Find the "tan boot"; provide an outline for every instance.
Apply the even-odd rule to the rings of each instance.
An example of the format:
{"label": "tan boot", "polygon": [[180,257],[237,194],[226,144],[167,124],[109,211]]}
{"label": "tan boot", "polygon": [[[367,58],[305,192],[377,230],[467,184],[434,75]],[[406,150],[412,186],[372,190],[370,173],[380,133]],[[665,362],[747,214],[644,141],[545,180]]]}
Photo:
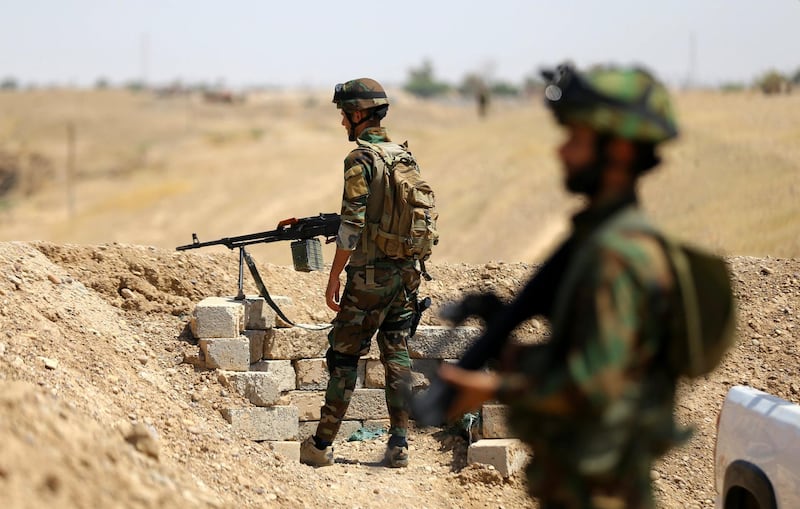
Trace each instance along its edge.
{"label": "tan boot", "polygon": [[317,467],[330,466],[334,464],[333,447],[329,446],[321,450],[316,447],[313,436],[309,437],[301,443],[300,452],[300,461],[305,464]]}
{"label": "tan boot", "polygon": [[387,465],[392,468],[398,468],[407,467],[409,460],[408,447],[400,446],[387,447],[385,457]]}

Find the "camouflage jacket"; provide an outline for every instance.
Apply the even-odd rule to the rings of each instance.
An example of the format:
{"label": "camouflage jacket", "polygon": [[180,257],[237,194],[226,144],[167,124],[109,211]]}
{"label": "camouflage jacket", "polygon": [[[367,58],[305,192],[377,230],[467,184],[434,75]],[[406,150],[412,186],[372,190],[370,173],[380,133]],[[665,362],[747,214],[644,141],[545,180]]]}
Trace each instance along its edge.
{"label": "camouflage jacket", "polygon": [[659,456],[680,437],[672,416],[676,379],[663,364],[663,350],[676,299],[673,277],[668,259],[658,239],[645,233],[616,231],[600,236],[594,235],[602,225],[620,211],[637,203],[634,195],[611,203],[585,210],[573,218],[573,252],[561,283],[557,287],[551,316],[552,336],[548,343],[527,347],[516,357],[519,364],[503,378],[499,398],[511,406],[511,424],[522,439],[533,445],[537,459],[529,472],[532,491],[543,478],[542,464],[554,459],[565,470],[578,477],[612,476],[639,465],[640,459]]}
{"label": "camouflage jacket", "polygon": [[[337,247],[344,250],[353,251],[349,263],[354,266],[366,266],[367,258],[364,243],[370,241],[364,233],[367,217],[367,207],[371,194],[371,186],[376,166],[373,153],[365,149],[357,148],[349,153],[344,162],[344,187],[341,210],[341,222],[336,241]],[[359,138],[371,143],[391,142],[385,127],[368,127],[360,134]]]}

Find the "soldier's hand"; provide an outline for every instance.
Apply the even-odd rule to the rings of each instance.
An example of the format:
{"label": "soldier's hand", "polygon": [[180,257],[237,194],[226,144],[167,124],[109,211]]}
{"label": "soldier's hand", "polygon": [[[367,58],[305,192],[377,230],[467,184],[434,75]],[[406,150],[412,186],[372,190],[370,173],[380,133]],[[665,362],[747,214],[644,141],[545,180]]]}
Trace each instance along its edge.
{"label": "soldier's hand", "polygon": [[500,378],[498,374],[481,371],[475,371],[467,370],[451,364],[443,363],[438,370],[438,374],[441,379],[455,388],[457,393],[448,411],[448,419],[456,419],[466,413],[474,411],[480,407],[485,401],[494,399],[500,384]]}
{"label": "soldier's hand", "polygon": [[340,300],[340,282],[338,276],[336,277],[331,277],[329,278],[325,294],[327,306],[335,312],[339,312],[341,308],[339,304]]}
{"label": "soldier's hand", "polygon": [[447,320],[455,326],[461,325],[467,319],[472,316],[476,316],[487,322],[491,320],[503,306],[502,301],[494,293],[488,292],[489,293],[472,294],[466,295],[460,302],[450,302],[445,304],[440,308],[439,315],[442,319]]}

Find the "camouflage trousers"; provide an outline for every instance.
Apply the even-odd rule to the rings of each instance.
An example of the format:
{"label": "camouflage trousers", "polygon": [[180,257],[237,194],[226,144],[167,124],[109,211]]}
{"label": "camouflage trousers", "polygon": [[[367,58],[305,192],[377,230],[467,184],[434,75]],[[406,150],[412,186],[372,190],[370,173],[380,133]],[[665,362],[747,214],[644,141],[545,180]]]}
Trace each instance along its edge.
{"label": "camouflage trousers", "polygon": [[322,440],[333,441],[337,434],[356,386],[358,359],[369,352],[371,339],[376,332],[381,361],[385,369],[385,395],[390,421],[390,434],[403,437],[407,435],[410,399],[410,359],[407,345],[412,319],[416,310],[417,293],[420,282],[419,273],[412,262],[385,262],[376,264],[374,271],[374,285],[366,285],[366,268],[347,266],[347,280],[340,302],[341,308],[333,322],[333,327],[328,336],[330,347],[326,356],[330,375],[316,436]]}
{"label": "camouflage trousers", "polygon": [[616,472],[602,476],[580,475],[574,466],[566,466],[560,460],[544,455],[537,455],[536,451],[543,448],[534,448],[534,457],[528,468],[528,485],[531,495],[539,499],[541,509],[654,509],[654,504],[650,484],[650,474],[653,458],[646,456],[636,457],[637,461],[624,471]]}

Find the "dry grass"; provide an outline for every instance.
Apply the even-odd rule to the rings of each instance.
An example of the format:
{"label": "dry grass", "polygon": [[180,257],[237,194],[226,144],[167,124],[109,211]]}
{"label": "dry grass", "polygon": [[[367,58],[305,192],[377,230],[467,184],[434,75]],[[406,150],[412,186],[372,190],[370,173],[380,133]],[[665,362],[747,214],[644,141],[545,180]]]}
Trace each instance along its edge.
{"label": "dry grass", "polygon": [[[339,210],[342,160],[350,148],[327,94],[284,93],[258,96],[239,106],[206,105],[193,98],[161,99],[119,91],[88,92],[40,91],[0,94],[0,150],[42,152],[57,168],[55,179],[31,197],[11,196],[0,210],[0,240],[38,239],[75,243],[125,242],[170,247],[189,242],[192,231],[205,240],[273,228],[279,219]],[[442,240],[435,260],[477,263],[491,260],[538,261],[567,229],[567,215],[578,203],[561,191],[560,174],[553,150],[561,135],[537,100],[495,105],[488,118],[480,121],[472,104],[452,105],[425,103],[400,95],[386,122],[397,141],[407,140],[438,195]],[[676,100],[684,136],[665,151],[666,166],[643,182],[646,209],[670,231],[686,239],[728,254],[800,258],[800,96],[698,93],[680,95]],[[78,134],[74,216],[69,217],[65,187],[66,123],[75,122]],[[289,246],[257,246],[253,252],[275,263],[289,263]]]}

